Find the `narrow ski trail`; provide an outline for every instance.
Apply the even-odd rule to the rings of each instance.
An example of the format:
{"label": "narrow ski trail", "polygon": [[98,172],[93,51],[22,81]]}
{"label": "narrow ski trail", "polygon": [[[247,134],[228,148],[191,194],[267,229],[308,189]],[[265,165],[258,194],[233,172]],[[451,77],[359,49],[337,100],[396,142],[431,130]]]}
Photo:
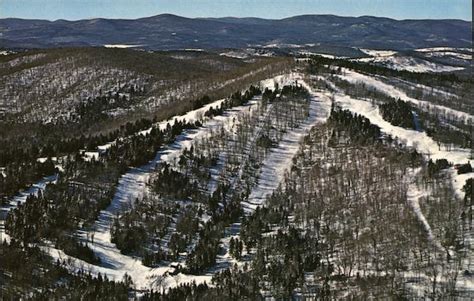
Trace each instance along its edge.
{"label": "narrow ski trail", "polygon": [[431,226],[425,216],[420,206],[420,199],[429,195],[428,191],[424,190],[420,190],[414,183],[416,175],[420,172],[420,169],[410,171],[409,175],[410,179],[408,181],[407,200],[417,218],[422,225],[426,232],[428,240],[431,242],[438,252],[444,253],[445,251],[439,240],[434,236]]}
{"label": "narrow ski trail", "polygon": [[[271,148],[268,154],[264,159],[258,176],[258,184],[252,189],[247,201],[242,201],[242,206],[245,214],[251,214],[256,208],[265,206],[266,198],[273,193],[283,181],[285,174],[291,167],[293,163],[293,159],[299,150],[301,141],[314,125],[325,123],[330,114],[331,106],[331,94],[326,92],[314,91],[300,76],[297,81],[309,92],[310,100],[309,114],[307,119],[300,124],[299,127],[293,129],[284,134],[277,147]],[[211,270],[218,270],[224,267],[229,267],[233,264],[241,265],[247,258],[239,261],[231,257],[229,253],[230,239],[239,237],[241,224],[240,221],[232,224],[227,228],[225,237],[221,239],[221,246],[226,252],[222,255],[218,255],[215,266]]]}
{"label": "narrow ski trail", "polygon": [[326,93],[313,91],[309,85],[300,79],[300,83],[307,89],[310,95],[310,108],[308,118],[297,128],[292,130],[285,134],[277,147],[271,149],[268,155],[264,160],[259,176],[259,181],[257,186],[252,191],[247,201],[243,205],[245,212],[252,212],[256,207],[264,205],[266,197],[270,195],[279,185],[283,181],[286,171],[291,168],[293,158],[299,150],[300,143],[304,137],[312,127],[319,123],[324,123],[330,115],[331,105],[330,94]]}
{"label": "narrow ski trail", "polygon": [[3,241],[4,239],[9,240],[10,238],[5,232],[5,228],[4,223],[7,217],[8,213],[18,207],[18,205],[24,203],[30,195],[38,195],[39,192],[44,190],[49,183],[55,183],[58,179],[58,174],[45,177],[25,190],[20,192],[4,205],[0,207],[0,241]]}
{"label": "narrow ski trail", "polygon": [[394,86],[386,83],[379,79],[375,76],[370,76],[351,70],[344,68],[342,75],[335,75],[338,77],[351,83],[360,83],[375,89],[389,96],[403,100],[414,104],[420,106],[425,106],[430,108],[434,108],[449,115],[458,117],[467,121],[469,120],[474,121],[474,117],[468,113],[460,111],[447,107],[441,105],[433,104],[429,102],[421,100],[416,99],[408,96],[405,92]]}

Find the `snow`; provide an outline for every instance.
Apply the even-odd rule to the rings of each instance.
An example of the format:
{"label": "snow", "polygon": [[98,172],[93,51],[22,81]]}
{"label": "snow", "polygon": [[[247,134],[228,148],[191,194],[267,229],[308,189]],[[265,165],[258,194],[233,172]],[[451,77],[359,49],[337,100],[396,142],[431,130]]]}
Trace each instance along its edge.
{"label": "snow", "polygon": [[[58,175],[53,175],[51,176],[45,177],[24,191],[20,192],[19,194],[14,197],[5,205],[0,206],[0,221],[3,222],[6,218],[9,212],[19,206],[19,204],[26,202],[27,197],[31,195],[37,195],[40,190],[44,190],[46,186],[50,183],[56,183],[58,179]],[[6,237],[8,238],[2,223],[0,226],[0,240]]]}
{"label": "snow", "polygon": [[429,93],[435,94],[449,98],[459,98],[459,96],[455,94],[436,88],[417,83],[413,83],[409,81],[397,78],[396,80],[415,88],[415,87],[423,90]]}
{"label": "snow", "polygon": [[326,93],[318,92],[313,91],[306,82],[302,81],[301,78],[297,80],[309,91],[311,99],[309,116],[308,119],[297,128],[287,132],[277,147],[271,149],[268,155],[263,162],[259,177],[258,185],[252,191],[247,202],[243,203],[244,210],[249,213],[256,209],[257,206],[263,206],[267,196],[271,194],[279,185],[283,180],[286,172],[291,167],[293,158],[299,150],[300,143],[304,137],[315,124],[325,122],[330,113],[331,103],[330,95]]}
{"label": "snow", "polygon": [[404,141],[407,146],[416,148],[420,152],[427,155],[433,160],[445,158],[455,164],[466,164],[470,159],[470,150],[459,148],[454,148],[450,151],[445,150],[435,141],[424,132],[417,131],[394,126],[382,118],[378,107],[373,105],[369,102],[363,100],[355,99],[349,96],[340,94],[335,94],[336,103],[338,104],[344,109],[348,109],[353,112],[364,116],[369,119],[371,123],[379,126],[383,132]]}
{"label": "snow", "polygon": [[100,152],[104,152],[108,150],[114,143],[115,142],[111,142],[106,144],[105,144],[97,147],[98,151]]}
{"label": "snow", "polygon": [[42,163],[46,162],[48,158],[46,157],[40,157],[42,158],[37,158],[37,162]]}
{"label": "snow", "polygon": [[[369,102],[353,98],[338,92],[335,96],[336,101],[342,108],[351,110],[355,113],[363,115],[370,120],[370,122],[380,127],[383,132],[398,138],[408,146],[416,149],[421,153],[426,155],[433,160],[445,158],[454,164],[465,164],[470,161],[473,165],[469,149],[455,148],[449,151],[442,147],[424,132],[417,131],[394,126],[382,118],[378,107]],[[402,91],[371,76],[364,75],[356,72],[345,69],[343,75],[337,76],[352,83],[363,83],[380,91],[390,96],[414,103],[418,105],[422,104],[426,104],[426,102],[409,97]],[[446,107],[430,104],[430,106],[439,108],[441,110],[466,120],[474,120],[474,116],[467,113],[454,110]],[[474,172],[469,174],[455,175],[452,180],[458,194],[463,195],[460,191],[466,179],[474,176]]]}
{"label": "snow", "polygon": [[[340,93],[335,94],[336,104],[355,113],[362,115],[370,120],[371,123],[379,126],[383,133],[398,137],[399,141],[408,146],[416,149],[427,157],[434,160],[444,158],[455,164],[459,163],[462,164],[469,162],[473,165],[473,158],[470,157],[470,150],[458,148],[454,148],[450,151],[440,148],[437,142],[423,132],[416,131],[394,126],[387,122],[382,118],[378,108],[370,103],[362,100],[355,99]],[[444,250],[440,242],[433,235],[432,229],[422,211],[420,207],[419,200],[427,195],[427,191],[420,191],[412,181],[407,192],[407,200],[418,219],[426,230],[429,239],[440,253]],[[468,256],[463,262],[457,280],[456,285],[457,291],[464,291],[470,294],[474,289],[474,282],[471,278],[464,275],[463,270],[471,270],[471,256]],[[447,176],[450,178],[455,192],[458,198],[463,198],[464,196],[462,189],[467,179],[474,177],[474,172],[458,175],[454,168],[450,168],[447,172]],[[468,234],[466,238],[465,243],[468,249],[472,251],[472,234]],[[412,176],[418,172],[415,169]]]}
{"label": "snow", "polygon": [[[319,56],[325,58],[333,59],[337,58],[339,58],[333,55],[321,53],[308,51],[300,51],[299,54],[304,55],[312,55]],[[342,58],[344,57],[339,57]]]}
{"label": "snow", "polygon": [[122,48],[120,49],[129,48],[134,48],[143,46],[145,45],[135,45],[119,44],[104,44],[106,45],[102,45],[106,48]]}
{"label": "snow", "polygon": [[[243,59],[247,59],[253,57],[271,57],[275,55],[276,54],[272,51],[267,49],[263,50],[263,49],[246,48],[244,49],[235,49],[227,50],[219,54],[222,56],[225,56],[234,58]],[[252,60],[248,60],[245,62],[252,62]]]}
{"label": "snow", "polygon": [[268,44],[264,46],[262,47],[264,48],[302,48],[303,46],[304,45],[295,44],[277,43],[270,43],[272,44]]}
{"label": "snow", "polygon": [[[60,250],[48,246],[47,250],[55,258],[68,259],[71,263],[70,269],[75,270],[83,268],[94,274],[101,273],[107,275],[110,279],[121,280],[125,274],[130,275],[138,289],[158,288],[156,281],[157,277],[163,277],[163,287],[170,288],[186,282],[196,281],[196,283],[209,282],[212,276],[210,273],[205,275],[199,276],[180,274],[173,276],[164,273],[175,271],[171,265],[156,268],[145,267],[140,259],[122,254],[111,241],[110,227],[114,216],[118,214],[136,199],[145,196],[147,192],[147,183],[157,163],[162,161],[171,162],[178,157],[183,149],[189,148],[196,139],[203,137],[222,126],[231,127],[234,117],[245,112],[257,105],[257,101],[253,100],[246,105],[231,109],[222,116],[217,116],[212,119],[204,120],[203,126],[198,129],[186,131],[178,137],[174,143],[157,152],[155,158],[147,164],[138,168],[133,168],[120,178],[115,195],[109,207],[101,212],[99,217],[93,227],[94,232],[78,232],[84,241],[89,241],[93,237],[93,243],[89,242],[89,246],[101,260],[101,266],[94,266],[66,255]],[[199,109],[191,111],[181,116],[175,116],[171,120],[161,122],[157,125],[162,129],[166,127],[168,123],[173,124],[175,120],[197,121],[201,119],[204,112],[212,106],[217,107],[225,100],[218,100]],[[273,88],[277,83],[281,85],[290,80],[294,79],[295,74],[276,76],[261,82],[263,88]],[[139,132],[145,136],[151,129]]]}
{"label": "snow", "polygon": [[[399,141],[409,147],[412,147],[429,158],[434,160],[443,158],[454,164],[466,164],[467,162],[474,163],[469,149],[455,148],[449,151],[442,147],[424,132],[417,131],[394,126],[382,118],[378,107],[369,102],[353,98],[349,96],[339,93],[335,95],[336,104],[340,105],[342,109],[347,109],[355,113],[362,115],[370,120],[371,123],[380,127],[382,132],[393,137],[398,137]],[[465,196],[461,191],[466,179],[470,177],[474,177],[474,172],[467,174],[459,175],[455,174],[452,178],[453,184],[456,189],[456,193],[460,196]]]}
{"label": "snow", "polygon": [[[89,271],[94,275],[100,273],[114,280],[122,280],[125,274],[131,275],[137,289],[150,289],[161,290],[193,281],[197,283],[211,282],[212,272],[200,276],[180,274],[173,276],[168,274],[176,269],[169,264],[156,268],[150,268],[143,265],[140,259],[122,254],[111,241],[110,228],[113,218],[136,199],[145,196],[147,192],[147,183],[157,163],[164,161],[170,162],[179,156],[182,150],[191,146],[194,141],[221,127],[231,127],[233,118],[239,114],[245,113],[256,106],[257,100],[252,100],[246,105],[229,110],[222,116],[203,120],[203,127],[193,130],[189,130],[180,135],[173,144],[157,152],[155,158],[145,165],[138,168],[132,168],[120,178],[115,195],[110,206],[102,211],[92,233],[80,232],[82,239],[86,240],[93,235],[93,243],[88,244],[103,262],[99,267],[67,255],[62,251],[49,246],[44,248],[53,258],[67,261],[70,269],[76,271],[81,269]],[[247,214],[259,206],[264,206],[266,197],[274,191],[283,180],[286,172],[292,166],[292,160],[299,148],[302,139],[314,125],[325,121],[330,113],[332,93],[327,92],[313,91],[300,74],[292,73],[261,81],[260,86],[273,89],[277,83],[281,86],[285,83],[296,80],[310,92],[310,111],[308,119],[297,128],[287,132],[277,147],[272,149],[264,160],[260,169],[258,185],[251,191],[248,201],[242,204]],[[450,151],[441,149],[437,142],[422,132],[396,127],[383,120],[377,107],[366,101],[355,99],[337,92],[334,99],[341,107],[362,115],[381,128],[384,133],[398,137],[400,141],[414,148],[433,159],[445,158],[454,163],[465,163],[469,161],[469,151],[457,148]],[[425,102],[408,97],[404,92],[375,78],[344,69],[344,74],[338,76],[350,82],[362,82],[387,94],[419,105]],[[191,121],[202,120],[205,112],[211,107],[218,107],[224,100],[218,100],[201,108],[159,123],[158,128],[162,129],[176,121]],[[432,238],[431,228],[420,209],[418,201],[424,194],[411,184],[408,194],[408,200],[417,216]],[[57,181],[57,177],[44,179],[17,197],[9,204],[13,207],[18,202],[24,202],[29,194],[44,188],[48,182]],[[454,169],[451,170],[456,191],[461,195],[460,191],[467,178],[474,176],[474,174],[457,175]],[[99,152],[107,150],[114,142],[112,142],[98,147],[98,152],[84,152],[86,158],[99,157]],[[230,237],[237,237],[239,224],[234,224],[231,235],[224,238],[221,242],[223,247],[227,250]],[[223,267],[234,261],[227,253],[218,257],[218,266]],[[441,106],[436,107],[455,115],[472,120],[473,116]],[[149,134],[150,128],[139,133],[143,135]],[[0,236],[4,232],[0,224]]]}
{"label": "snow", "polygon": [[[288,76],[280,77],[278,81],[280,84],[285,83],[297,82],[307,89],[310,95],[310,105],[308,118],[299,125],[299,127],[288,131],[283,136],[277,147],[272,148],[262,162],[261,166],[258,173],[258,180],[256,186],[252,188],[248,199],[241,204],[246,214],[250,214],[259,206],[265,206],[266,197],[276,190],[283,181],[286,173],[291,167],[293,158],[299,150],[301,141],[314,125],[325,122],[330,114],[331,102],[330,93],[324,93],[320,91],[313,91],[299,73],[293,73]],[[245,253],[241,260],[237,260],[231,257],[228,251],[230,239],[239,237],[241,224],[237,222],[227,228],[225,237],[220,240],[220,244],[225,253],[224,255],[218,255],[216,259],[216,264],[212,269],[214,272],[218,270],[235,264],[241,266],[250,259]],[[266,119],[271,108],[270,106],[267,111],[260,117]],[[258,128],[252,137],[259,137]],[[265,85],[272,85],[273,81],[267,81]],[[250,144],[254,144],[251,139]]]}
{"label": "snow", "polygon": [[210,283],[212,275],[185,275],[181,273],[173,276],[167,274],[173,272],[175,268],[167,266],[166,267],[150,268],[142,265],[140,260],[127,256],[119,257],[120,261],[115,260],[108,262],[106,267],[93,265],[79,259],[70,256],[66,254],[61,250],[50,246],[41,248],[56,260],[65,261],[69,270],[77,272],[80,271],[87,271],[96,276],[99,274],[106,275],[110,280],[121,281],[126,273],[132,277],[136,289],[147,289],[152,288],[159,291],[178,286],[184,283],[188,283],[193,281],[197,284],[204,283]]}
{"label": "snow", "polygon": [[235,58],[244,59],[249,57],[250,56],[246,53],[241,51],[227,51],[229,52],[220,53],[220,56],[225,56]]}
{"label": "snow", "polygon": [[432,104],[426,101],[422,101],[408,96],[405,92],[391,85],[387,84],[380,80],[375,77],[366,75],[344,68],[342,75],[337,75],[338,77],[351,83],[359,83],[364,84],[390,96],[397,99],[399,98],[402,100],[407,101],[419,106],[419,105],[428,106],[432,108],[436,108],[445,113],[451,115],[455,116],[461,119],[468,120],[474,120],[474,116],[467,113],[452,109],[444,106]]}
{"label": "snow", "polygon": [[[421,223],[427,234],[428,239],[440,254],[444,254],[445,252],[449,252],[450,256],[457,256],[454,252],[443,247],[439,239],[434,236],[432,229],[420,207],[420,199],[429,196],[429,191],[420,188],[415,185],[415,175],[420,172],[421,168],[419,168],[408,173],[408,177],[412,179],[408,187],[407,196],[407,200],[412,208],[417,218]],[[456,289],[458,292],[470,294],[474,291],[474,280],[469,276],[464,275],[464,271],[472,271],[472,255],[467,255],[461,262],[461,266],[457,268],[458,274],[456,284]],[[465,183],[465,180],[474,175],[472,173],[468,174],[458,175],[454,169],[452,169],[448,172],[447,176],[451,178],[456,177],[453,184],[460,183]],[[464,246],[467,252],[472,251],[473,243],[472,236],[473,232],[469,231],[464,238]],[[462,185],[454,185],[455,192],[457,193],[459,198],[465,196],[460,194]],[[442,277],[439,281],[443,281]],[[406,277],[410,277],[407,274]]]}
{"label": "snow", "polygon": [[88,152],[84,152],[84,160],[86,161],[90,161],[94,159],[96,162],[99,158],[99,152],[97,151],[86,151]]}
{"label": "snow", "polygon": [[442,57],[449,56],[464,60],[471,60],[472,58],[472,54],[470,55],[467,54],[450,51],[441,51],[439,52],[425,52],[425,55],[428,57]]}
{"label": "snow", "polygon": [[[419,201],[420,199],[428,196],[428,190],[421,191],[412,181],[409,186],[407,193],[407,200],[416,216],[423,226],[427,234],[428,240],[436,247],[439,252],[444,252],[443,246],[441,244],[435,237],[433,234],[431,227],[428,222],[421,209]],[[412,171],[410,176],[414,181],[414,176],[420,172],[421,168],[416,169],[418,170]]]}
{"label": "snow", "polygon": [[[262,89],[268,88],[274,90],[278,84],[279,87],[290,84],[295,84],[295,82],[301,79],[301,74],[295,73],[289,73],[291,74],[277,76],[272,79],[265,80],[260,83]],[[260,126],[256,126],[251,135],[251,138],[246,141],[246,146],[240,155],[241,155],[240,160],[241,164],[248,161],[251,155],[250,155],[256,144],[256,140],[260,135],[263,128]],[[220,173],[223,169],[226,158],[226,154],[221,152],[220,156],[221,158],[215,167],[211,169],[211,180],[210,180],[208,193],[212,193],[216,187],[221,175]],[[257,116],[258,122],[260,124],[264,124],[269,121],[270,115],[273,109],[273,104],[269,103],[266,107],[265,111]],[[239,173],[230,180],[232,189],[239,184],[238,180],[242,178],[243,169],[239,169]],[[248,116],[253,115],[258,108],[255,108],[255,110],[249,111]],[[235,125],[241,121],[237,119]],[[278,93],[276,97],[280,97]]]}
{"label": "snow", "polygon": [[459,67],[444,65],[427,61],[422,59],[408,56],[376,56],[378,57],[364,58],[356,59],[356,61],[372,63],[377,63],[389,68],[396,70],[404,70],[412,72],[417,72],[421,73],[428,72],[450,72],[462,70],[465,68],[463,67]]}
{"label": "snow", "polygon": [[[94,243],[89,245],[102,262],[101,267],[96,269],[114,279],[120,280],[126,272],[137,285],[139,289],[154,288],[155,276],[175,270],[170,266],[154,269],[144,266],[140,259],[122,254],[111,241],[110,227],[114,217],[135,200],[143,198],[147,192],[147,183],[157,163],[162,162],[172,162],[185,148],[189,148],[194,140],[204,136],[221,126],[232,121],[233,117],[249,107],[255,105],[255,101],[249,104],[232,110],[223,116],[218,116],[206,122],[200,129],[190,130],[177,137],[176,141],[171,145],[158,152],[155,158],[143,167],[133,168],[121,177],[114,197],[109,207],[101,212],[98,221],[94,224],[94,233],[81,233],[83,239],[87,241],[87,236],[94,236]],[[167,282],[167,288],[186,282],[190,279],[198,281],[209,281],[211,276],[199,277],[180,275],[179,281],[170,276],[165,277]],[[193,121],[208,107],[220,104],[221,100],[173,119]],[[160,128],[164,128],[169,123],[166,121],[159,124]]]}
{"label": "snow", "polygon": [[[404,70],[412,72],[451,72],[465,69],[462,67],[450,66],[432,62],[419,58],[399,55],[396,51],[388,50],[380,50],[364,49],[358,49],[371,57],[366,58],[354,59],[356,61],[380,64],[395,70]],[[416,51],[427,53],[427,56],[442,56],[449,55],[464,59],[471,59],[471,56],[454,52],[455,48],[428,48],[424,49],[417,49]],[[431,52],[431,49],[437,49],[445,51],[450,49],[450,52]]]}
{"label": "snow", "polygon": [[420,52],[435,52],[454,51],[458,51],[456,50],[472,52],[472,49],[470,48],[461,48],[443,47],[435,47],[433,48],[420,48],[415,50],[415,51]]}
{"label": "snow", "polygon": [[359,50],[370,56],[375,57],[387,57],[392,56],[397,53],[396,51],[388,50],[380,50],[366,49],[360,48]]}

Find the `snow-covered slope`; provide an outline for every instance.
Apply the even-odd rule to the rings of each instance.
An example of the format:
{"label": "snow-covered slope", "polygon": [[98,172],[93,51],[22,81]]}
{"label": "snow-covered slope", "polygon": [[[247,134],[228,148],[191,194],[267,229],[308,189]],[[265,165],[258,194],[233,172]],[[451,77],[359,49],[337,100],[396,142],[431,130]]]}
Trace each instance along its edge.
{"label": "snow-covered slope", "polygon": [[[139,168],[133,168],[121,177],[114,197],[111,204],[107,209],[102,211],[97,222],[95,223],[93,232],[80,232],[83,241],[90,241],[93,236],[93,243],[88,243],[91,248],[101,260],[101,266],[92,265],[78,259],[70,257],[60,250],[50,247],[45,249],[55,258],[66,259],[71,263],[70,270],[77,270],[82,269],[89,270],[93,274],[106,274],[110,279],[121,280],[125,274],[131,276],[138,289],[146,289],[164,287],[172,287],[193,281],[197,283],[210,282],[212,274],[197,276],[180,274],[173,276],[166,274],[175,270],[169,265],[157,268],[151,268],[143,265],[141,259],[122,254],[111,241],[110,227],[114,216],[119,213],[125,206],[129,206],[135,199],[143,197],[147,192],[147,183],[156,164],[162,161],[170,162],[180,154],[182,150],[191,146],[193,141],[205,136],[219,128],[231,126],[235,117],[243,112],[247,112],[258,103],[255,100],[244,106],[233,108],[223,115],[204,120],[203,127],[195,130],[187,131],[178,137],[175,143],[158,152],[155,158],[147,164]],[[217,107],[224,100],[219,100],[199,109],[191,111],[184,115],[175,117],[168,121],[160,122],[159,127],[164,128],[168,123],[172,124],[176,120],[196,121],[201,119],[204,113],[212,106]],[[300,78],[298,74],[291,74],[278,76],[261,82],[262,88],[273,88],[277,84],[281,86]],[[139,133],[146,135],[150,130],[146,130]]]}
{"label": "snow-covered slope", "polygon": [[16,208],[20,204],[26,202],[27,197],[31,195],[37,195],[40,191],[44,190],[46,186],[50,183],[54,183],[58,180],[58,175],[53,175],[45,177],[24,191],[21,192],[4,205],[0,206],[0,223],[0,240],[1,241],[4,239],[8,239],[9,237],[5,232],[4,226],[3,222],[10,211]]}
{"label": "snow-covered slope", "polygon": [[396,70],[404,70],[412,72],[451,72],[465,69],[463,67],[459,67],[451,66],[430,62],[424,59],[406,56],[382,56],[384,57],[363,58],[357,60],[363,62],[368,62],[382,65],[389,68]]}
{"label": "snow-covered slope", "polygon": [[366,49],[362,48],[358,50],[360,50],[366,54],[371,56],[374,57],[390,57],[396,54],[397,53],[396,51],[388,50],[382,50]]}
{"label": "snow-covered slope", "polygon": [[445,158],[455,164],[462,164],[467,163],[470,159],[470,151],[466,149],[456,148],[449,150],[440,147],[439,144],[430,137],[424,132],[416,131],[394,126],[383,119],[379,110],[378,107],[367,101],[356,99],[346,95],[340,94],[335,94],[336,104],[340,105],[343,109],[348,109],[353,112],[364,116],[369,119],[371,123],[379,126],[383,132],[393,137],[397,137],[408,146],[416,148],[420,152],[433,159],[433,160]]}
{"label": "snow-covered slope", "polygon": [[[466,149],[456,148],[450,150],[442,149],[439,144],[426,134],[426,133],[394,126],[382,118],[378,108],[369,102],[352,98],[352,97],[339,93],[335,95],[336,104],[355,113],[360,114],[369,119],[371,123],[379,126],[383,133],[394,137],[398,137],[399,141],[408,146],[416,149],[428,158],[435,159],[446,159],[455,164],[464,164],[468,162],[472,165],[474,162],[470,150]],[[417,217],[426,230],[428,237],[437,249],[443,252],[442,244],[433,237],[431,227],[420,208],[419,199],[426,193],[418,190],[414,185],[411,185],[407,195],[409,203],[412,207]],[[468,178],[474,178],[474,172],[458,175],[454,168],[450,168],[447,176],[451,179],[455,192],[460,199],[464,197],[464,193],[462,188]],[[457,286],[467,291],[474,291],[474,282],[468,277],[460,273],[457,282]],[[463,262],[463,267],[468,270],[471,265],[469,257]],[[472,248],[472,240],[469,235],[465,242],[467,248]]]}
{"label": "snow-covered slope", "polygon": [[251,212],[258,206],[263,206],[266,198],[269,195],[276,189],[283,180],[286,172],[291,168],[293,158],[299,150],[300,143],[303,138],[315,124],[325,122],[329,116],[331,107],[331,103],[330,94],[312,90],[310,86],[305,82],[301,80],[299,82],[309,91],[311,98],[310,110],[308,119],[299,127],[286,133],[277,148],[272,148],[269,154],[264,160],[259,177],[259,183],[252,191],[247,202],[243,203],[244,210]]}
{"label": "snow-covered slope", "polygon": [[[401,54],[394,51],[385,50],[359,49],[371,57],[356,59],[356,61],[371,63],[384,66],[396,70],[404,70],[412,72],[450,72],[462,70],[465,68],[464,67],[435,62],[430,61],[419,56],[411,56],[407,54]],[[417,50],[427,58],[433,57],[442,58],[451,58],[465,60],[470,60],[472,56],[462,53],[456,52],[456,49],[451,48],[447,52],[443,47],[443,51],[432,51],[428,49]]]}
{"label": "snow-covered slope", "polygon": [[408,96],[405,92],[397,88],[392,85],[385,83],[381,80],[376,77],[372,76],[365,75],[348,69],[343,69],[343,75],[337,75],[338,77],[351,83],[362,83],[366,85],[390,96],[394,98],[399,98],[402,100],[407,101],[419,106],[434,108],[438,109],[440,112],[445,114],[449,116],[454,116],[458,118],[466,121],[470,120],[474,120],[474,117],[468,113],[456,110],[443,106],[430,103],[426,101],[422,101]]}

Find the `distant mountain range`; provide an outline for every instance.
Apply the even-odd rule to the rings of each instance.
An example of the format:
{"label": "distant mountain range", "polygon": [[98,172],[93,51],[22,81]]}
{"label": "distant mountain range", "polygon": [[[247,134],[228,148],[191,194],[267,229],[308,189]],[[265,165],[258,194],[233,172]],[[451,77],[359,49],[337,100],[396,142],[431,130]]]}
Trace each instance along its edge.
{"label": "distant mountain range", "polygon": [[277,47],[309,44],[403,50],[416,48],[444,46],[453,47],[471,47],[471,22],[459,20],[398,20],[370,16],[354,17],[343,17],[331,15],[303,15],[277,20],[254,18],[187,18],[169,14],[131,20],[119,19],[95,19],[74,21],[58,20],[54,21],[17,19],[13,18],[0,19],[0,48],[43,48],[69,46],[100,46],[108,44],[140,45],[141,48],[158,50],[195,48],[211,49],[273,46]]}

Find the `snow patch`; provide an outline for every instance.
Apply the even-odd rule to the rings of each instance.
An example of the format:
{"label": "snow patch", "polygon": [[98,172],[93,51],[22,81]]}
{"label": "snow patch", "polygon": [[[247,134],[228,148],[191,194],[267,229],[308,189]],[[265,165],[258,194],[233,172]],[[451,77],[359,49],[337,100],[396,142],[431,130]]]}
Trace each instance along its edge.
{"label": "snow patch", "polygon": [[129,48],[133,48],[145,46],[146,45],[135,45],[119,44],[104,44],[106,45],[102,45],[106,48],[118,48],[122,49]]}
{"label": "snow patch", "polygon": [[361,62],[374,63],[379,64],[391,69],[398,70],[403,70],[413,72],[423,73],[430,72],[450,72],[462,70],[465,68],[463,67],[457,67],[445,65],[440,64],[431,62],[418,58],[406,56],[379,56],[375,57],[357,59],[355,60]]}
{"label": "snow patch", "polygon": [[371,56],[374,57],[387,57],[392,56],[397,53],[396,51],[386,50],[379,50],[367,49],[359,48],[359,50],[366,54]]}

